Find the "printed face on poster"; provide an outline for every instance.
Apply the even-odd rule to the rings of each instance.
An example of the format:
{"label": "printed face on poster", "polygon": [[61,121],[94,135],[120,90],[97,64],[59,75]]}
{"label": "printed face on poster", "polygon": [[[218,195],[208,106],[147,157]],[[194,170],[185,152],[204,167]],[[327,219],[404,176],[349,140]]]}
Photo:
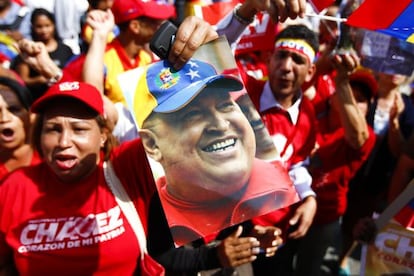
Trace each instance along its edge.
{"label": "printed face on poster", "polygon": [[[217,40],[201,47],[187,64],[180,71],[175,71],[164,61],[157,62],[146,68],[141,68],[124,73],[119,79],[129,107],[133,114],[139,128],[139,132],[149,159],[163,208],[174,240],[177,245],[183,245],[200,238],[216,233],[230,226],[289,205],[297,200],[297,195],[286,172],[272,163],[259,159],[257,155],[277,158],[277,152],[265,128],[244,89],[240,80],[236,64],[226,39],[222,37]],[[260,148],[255,142],[260,140]]]}

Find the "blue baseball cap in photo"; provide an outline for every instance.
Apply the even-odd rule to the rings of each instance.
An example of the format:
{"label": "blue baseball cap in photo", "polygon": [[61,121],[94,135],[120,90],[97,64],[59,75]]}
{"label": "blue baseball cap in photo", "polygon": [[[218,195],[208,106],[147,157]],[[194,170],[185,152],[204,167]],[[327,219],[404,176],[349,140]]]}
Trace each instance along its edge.
{"label": "blue baseball cap in photo", "polygon": [[153,112],[168,113],[177,111],[184,107],[189,103],[206,87],[214,84],[221,89],[225,89],[225,91],[238,91],[243,89],[243,83],[237,78],[230,75],[218,74],[216,70],[211,64],[195,59],[191,59],[178,71],[174,70],[169,62],[165,60],[158,61],[147,66],[139,80],[136,92],[135,104],[134,105],[137,111],[136,118],[140,128],[147,117]]}

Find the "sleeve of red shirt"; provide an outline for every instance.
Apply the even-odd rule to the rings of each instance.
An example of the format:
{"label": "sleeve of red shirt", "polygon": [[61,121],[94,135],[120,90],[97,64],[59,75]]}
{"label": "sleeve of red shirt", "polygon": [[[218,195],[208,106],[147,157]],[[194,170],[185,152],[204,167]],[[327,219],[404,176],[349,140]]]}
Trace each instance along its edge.
{"label": "sleeve of red shirt", "polygon": [[[343,138],[344,137],[344,133],[343,129],[337,131],[330,135],[325,136],[325,143],[320,145],[320,147],[317,152],[317,154],[324,164],[325,168],[324,169],[325,171],[329,171],[343,163],[344,163],[344,160],[348,160],[347,166],[350,174],[354,175],[359,168],[362,164],[368,157],[374,147],[376,138],[375,134],[369,126],[369,136],[365,143],[357,150],[353,149],[352,147],[347,145]],[[333,152],[337,158],[332,158]]]}

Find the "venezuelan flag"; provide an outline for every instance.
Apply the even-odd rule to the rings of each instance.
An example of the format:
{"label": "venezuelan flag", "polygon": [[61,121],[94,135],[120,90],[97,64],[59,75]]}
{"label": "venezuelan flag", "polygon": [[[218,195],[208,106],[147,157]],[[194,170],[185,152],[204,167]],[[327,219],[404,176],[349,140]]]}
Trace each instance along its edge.
{"label": "venezuelan flag", "polygon": [[376,31],[392,36],[396,37],[407,42],[414,43],[414,22],[413,18],[414,12],[414,1],[410,0],[399,0],[395,1],[387,0],[365,0],[349,17],[346,22],[350,26]]}

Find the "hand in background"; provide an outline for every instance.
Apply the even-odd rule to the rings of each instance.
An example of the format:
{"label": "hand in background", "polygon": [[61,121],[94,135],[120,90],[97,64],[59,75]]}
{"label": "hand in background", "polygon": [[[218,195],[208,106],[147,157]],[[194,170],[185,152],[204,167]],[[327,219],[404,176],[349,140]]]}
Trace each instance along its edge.
{"label": "hand in background", "polygon": [[311,196],[307,196],[303,201],[298,207],[295,212],[293,216],[289,221],[290,226],[295,226],[295,230],[293,232],[289,233],[288,237],[292,239],[298,239],[304,237],[312,223],[317,209],[317,205],[315,197]]}
{"label": "hand in background", "polygon": [[86,24],[90,26],[93,30],[94,35],[100,35],[104,37],[106,39],[109,34],[113,31],[115,25],[114,21],[114,17],[111,11],[111,10],[104,11],[100,10],[90,10],[92,11],[88,12],[86,20]]}
{"label": "hand in background", "polygon": [[356,68],[360,67],[360,59],[356,53],[351,51],[346,53],[340,54],[334,54],[332,57],[332,61],[336,70],[337,70],[337,74],[336,78],[338,81],[345,78],[348,79],[349,75],[354,72]]}

